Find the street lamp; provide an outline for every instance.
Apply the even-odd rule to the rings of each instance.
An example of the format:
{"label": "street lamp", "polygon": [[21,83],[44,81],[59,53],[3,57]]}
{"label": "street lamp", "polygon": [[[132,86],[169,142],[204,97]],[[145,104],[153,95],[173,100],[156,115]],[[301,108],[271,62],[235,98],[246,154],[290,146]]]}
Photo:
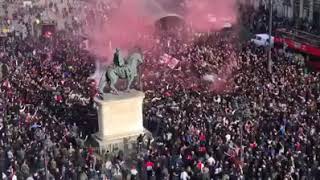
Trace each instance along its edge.
{"label": "street lamp", "polygon": [[48,145],[47,141],[48,143],[47,138],[45,134],[44,145],[44,155],[45,169],[45,176],[46,180],[49,180],[48,170],[47,163],[48,165],[47,152]]}
{"label": "street lamp", "polygon": [[243,131],[242,133],[243,125],[243,110],[241,105],[239,105],[239,102],[241,102],[241,99],[237,98],[236,99],[234,103],[234,106],[236,119],[239,119],[240,121],[239,125],[240,131],[240,164],[242,165],[240,165],[242,168],[243,157],[243,153],[242,149],[243,145]]}
{"label": "street lamp", "polygon": [[[249,115],[249,102],[247,101],[246,100],[244,96],[240,96],[240,97],[236,99],[235,104],[235,111],[236,109],[235,115],[238,116],[239,120],[240,120],[239,124],[240,130],[240,156],[241,170],[244,162],[243,139],[243,132],[244,124]],[[241,172],[242,174],[242,169]]]}
{"label": "street lamp", "polygon": [[49,180],[48,172],[47,163],[47,151],[48,143],[47,139],[48,141],[47,137],[42,130],[38,129],[36,131],[38,132],[35,132],[39,134],[37,134],[37,138],[41,143],[43,147],[42,147],[44,151],[44,155],[43,153],[44,158],[45,172],[45,180]]}
{"label": "street lamp", "polygon": [[269,0],[269,40],[268,55],[268,70],[271,74],[272,72],[272,55],[271,53],[272,49],[271,45],[272,41],[272,36],[271,38],[272,32],[273,16],[273,0]]}

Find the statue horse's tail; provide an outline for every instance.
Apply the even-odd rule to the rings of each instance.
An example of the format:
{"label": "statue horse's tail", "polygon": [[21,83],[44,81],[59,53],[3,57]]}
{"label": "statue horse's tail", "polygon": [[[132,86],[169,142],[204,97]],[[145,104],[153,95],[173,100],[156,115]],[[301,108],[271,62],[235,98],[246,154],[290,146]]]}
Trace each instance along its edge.
{"label": "statue horse's tail", "polygon": [[110,81],[110,79],[108,75],[108,68],[105,73],[104,72],[105,80],[108,84]]}
{"label": "statue horse's tail", "polygon": [[[103,91],[104,87],[104,83],[110,84],[108,83],[110,83],[110,79],[108,75],[108,70],[107,70],[101,74],[100,80],[98,86],[99,93],[102,93],[100,91],[104,92]],[[103,82],[103,78],[105,77],[105,79]],[[102,84],[103,86],[101,90],[101,88]]]}

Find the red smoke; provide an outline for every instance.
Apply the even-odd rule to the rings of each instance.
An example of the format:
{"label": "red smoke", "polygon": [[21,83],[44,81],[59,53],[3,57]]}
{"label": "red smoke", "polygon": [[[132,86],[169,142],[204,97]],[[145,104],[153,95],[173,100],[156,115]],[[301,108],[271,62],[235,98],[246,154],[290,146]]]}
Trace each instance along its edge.
{"label": "red smoke", "polygon": [[[91,44],[93,52],[96,54],[104,56],[110,55],[115,47],[119,47],[123,49],[127,49],[133,46],[139,46],[143,48],[147,48],[155,42],[139,40],[141,36],[152,36],[155,29],[155,16],[151,13],[160,13],[152,11],[161,11],[171,13],[175,13],[169,11],[161,6],[158,0],[122,0],[120,7],[112,12],[107,22],[102,23],[95,25],[97,27],[91,27],[87,31],[91,40]],[[186,0],[184,16],[187,23],[191,25],[197,31],[221,30],[226,23],[235,23],[236,19],[236,5],[235,0]],[[167,0],[166,7],[170,7],[170,2],[172,6],[176,6],[176,3]],[[214,22],[209,22],[208,14],[212,18],[217,20]],[[112,49],[109,48],[111,44]],[[112,0],[117,1],[119,0]]]}
{"label": "red smoke", "polygon": [[[120,8],[114,10],[108,19],[108,21],[90,27],[90,30],[87,29],[90,41],[90,44],[92,52],[98,55],[111,57],[116,47],[120,47],[122,50],[129,49],[134,46],[142,47],[142,49],[147,49],[151,46],[156,46],[155,39],[151,38],[145,41],[140,38],[144,36],[152,37],[155,30],[155,24],[156,18],[152,14],[157,12],[145,5],[147,2],[155,6],[157,11],[162,10],[166,13],[166,9],[159,8],[158,0],[122,0]],[[236,24],[237,15],[236,0],[185,0],[188,2],[185,5],[183,15],[186,23],[191,26],[197,32],[220,31],[227,23]],[[209,89],[219,91],[221,88],[224,89],[227,83],[223,80],[228,79],[229,73],[225,73],[220,81],[212,84],[214,85]],[[175,0],[167,0],[166,7],[172,7],[176,6]],[[176,12],[167,12],[171,14]],[[110,0],[113,1],[120,1],[118,0]],[[218,76],[222,76],[220,73]]]}
{"label": "red smoke", "polygon": [[199,31],[220,30],[228,23],[232,24],[236,23],[237,15],[236,0],[188,0],[186,11],[186,21],[190,23],[195,30]]}
{"label": "red smoke", "polygon": [[147,47],[146,41],[142,41],[141,38],[142,36],[151,35],[154,30],[154,26],[150,17],[144,15],[141,5],[140,0],[123,0],[120,9],[114,10],[108,21],[102,24],[98,24],[97,27],[92,28],[93,32],[91,30],[89,37],[91,41],[92,50],[99,55],[106,56],[110,56],[113,52],[116,47],[123,49],[128,49],[134,46]]}

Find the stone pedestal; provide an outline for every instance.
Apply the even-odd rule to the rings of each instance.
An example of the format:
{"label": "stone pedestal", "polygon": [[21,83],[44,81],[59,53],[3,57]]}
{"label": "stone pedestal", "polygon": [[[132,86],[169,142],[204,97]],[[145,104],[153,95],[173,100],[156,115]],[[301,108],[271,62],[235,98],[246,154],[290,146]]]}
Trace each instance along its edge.
{"label": "stone pedestal", "polygon": [[143,100],[145,96],[143,92],[137,91],[132,91],[129,93],[123,93],[116,95],[110,94],[104,95],[103,100],[99,98],[94,98],[98,108],[98,117],[99,131],[95,134],[93,136],[99,146],[100,150],[104,149],[111,152],[115,150],[122,149],[126,146],[136,142],[138,136],[147,132],[143,126]]}

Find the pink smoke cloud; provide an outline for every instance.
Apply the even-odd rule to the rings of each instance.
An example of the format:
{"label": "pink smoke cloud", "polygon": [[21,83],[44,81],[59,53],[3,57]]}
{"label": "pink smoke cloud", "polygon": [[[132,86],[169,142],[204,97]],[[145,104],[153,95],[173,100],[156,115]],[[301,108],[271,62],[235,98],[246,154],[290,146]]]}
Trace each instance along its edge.
{"label": "pink smoke cloud", "polygon": [[[156,39],[143,41],[140,37],[145,36],[153,37],[155,29],[156,14],[160,12],[153,11],[150,7],[145,4],[146,2],[151,3],[151,6],[156,6],[156,10],[162,10],[166,13],[166,9],[162,9],[158,7],[159,5],[156,0],[122,0],[120,7],[111,14],[107,21],[95,25],[89,29],[87,31],[89,35],[91,50],[94,54],[101,56],[111,57],[116,47],[120,47],[122,50],[129,49],[135,46],[139,46],[146,50],[150,47],[156,45]],[[235,24],[237,19],[236,0],[188,0],[182,16],[184,17],[186,23],[193,26],[191,27],[197,32],[217,31],[222,29],[227,24],[225,23]],[[225,88],[227,84],[225,80],[232,74],[226,73],[224,74],[218,74],[219,77],[223,76],[222,80],[216,81],[209,89],[216,91],[220,91]],[[167,7],[176,6],[176,3],[170,4],[170,0],[168,0]],[[119,0],[110,0],[114,2]],[[227,68],[228,64],[227,66],[221,68]],[[193,42],[187,41],[192,44]]]}
{"label": "pink smoke cloud", "polygon": [[227,23],[232,24],[236,23],[237,17],[237,10],[236,5],[237,5],[235,0],[188,0],[187,4],[186,13],[186,21],[190,23],[194,29],[198,31],[221,30]]}
{"label": "pink smoke cloud", "polygon": [[110,56],[115,48],[118,47],[122,49],[129,49],[134,46],[147,47],[148,45],[147,41],[142,41],[141,37],[148,35],[151,35],[154,30],[154,27],[152,23],[152,17],[146,16],[142,9],[142,5],[140,0],[123,0],[121,7],[113,12],[108,21],[96,25],[96,27],[90,27],[91,31],[89,35],[92,47],[92,51],[96,54],[103,56]]}
{"label": "pink smoke cloud", "polygon": [[[173,9],[177,4],[167,0],[165,8],[161,5],[160,0],[122,0],[120,8],[114,10],[106,22],[99,23],[87,30],[90,40],[91,38],[92,51],[96,54],[109,57],[115,47],[119,47],[123,49],[128,49],[133,46],[139,46],[143,48],[146,48],[155,43],[155,41],[142,41],[140,37],[145,36],[152,36],[155,30],[155,23],[157,15],[164,12],[175,13],[167,9]],[[226,23],[235,23],[237,13],[235,0],[187,0],[186,6],[183,13],[186,23],[190,24],[197,31],[221,30]],[[118,0],[110,0],[115,2]]]}

